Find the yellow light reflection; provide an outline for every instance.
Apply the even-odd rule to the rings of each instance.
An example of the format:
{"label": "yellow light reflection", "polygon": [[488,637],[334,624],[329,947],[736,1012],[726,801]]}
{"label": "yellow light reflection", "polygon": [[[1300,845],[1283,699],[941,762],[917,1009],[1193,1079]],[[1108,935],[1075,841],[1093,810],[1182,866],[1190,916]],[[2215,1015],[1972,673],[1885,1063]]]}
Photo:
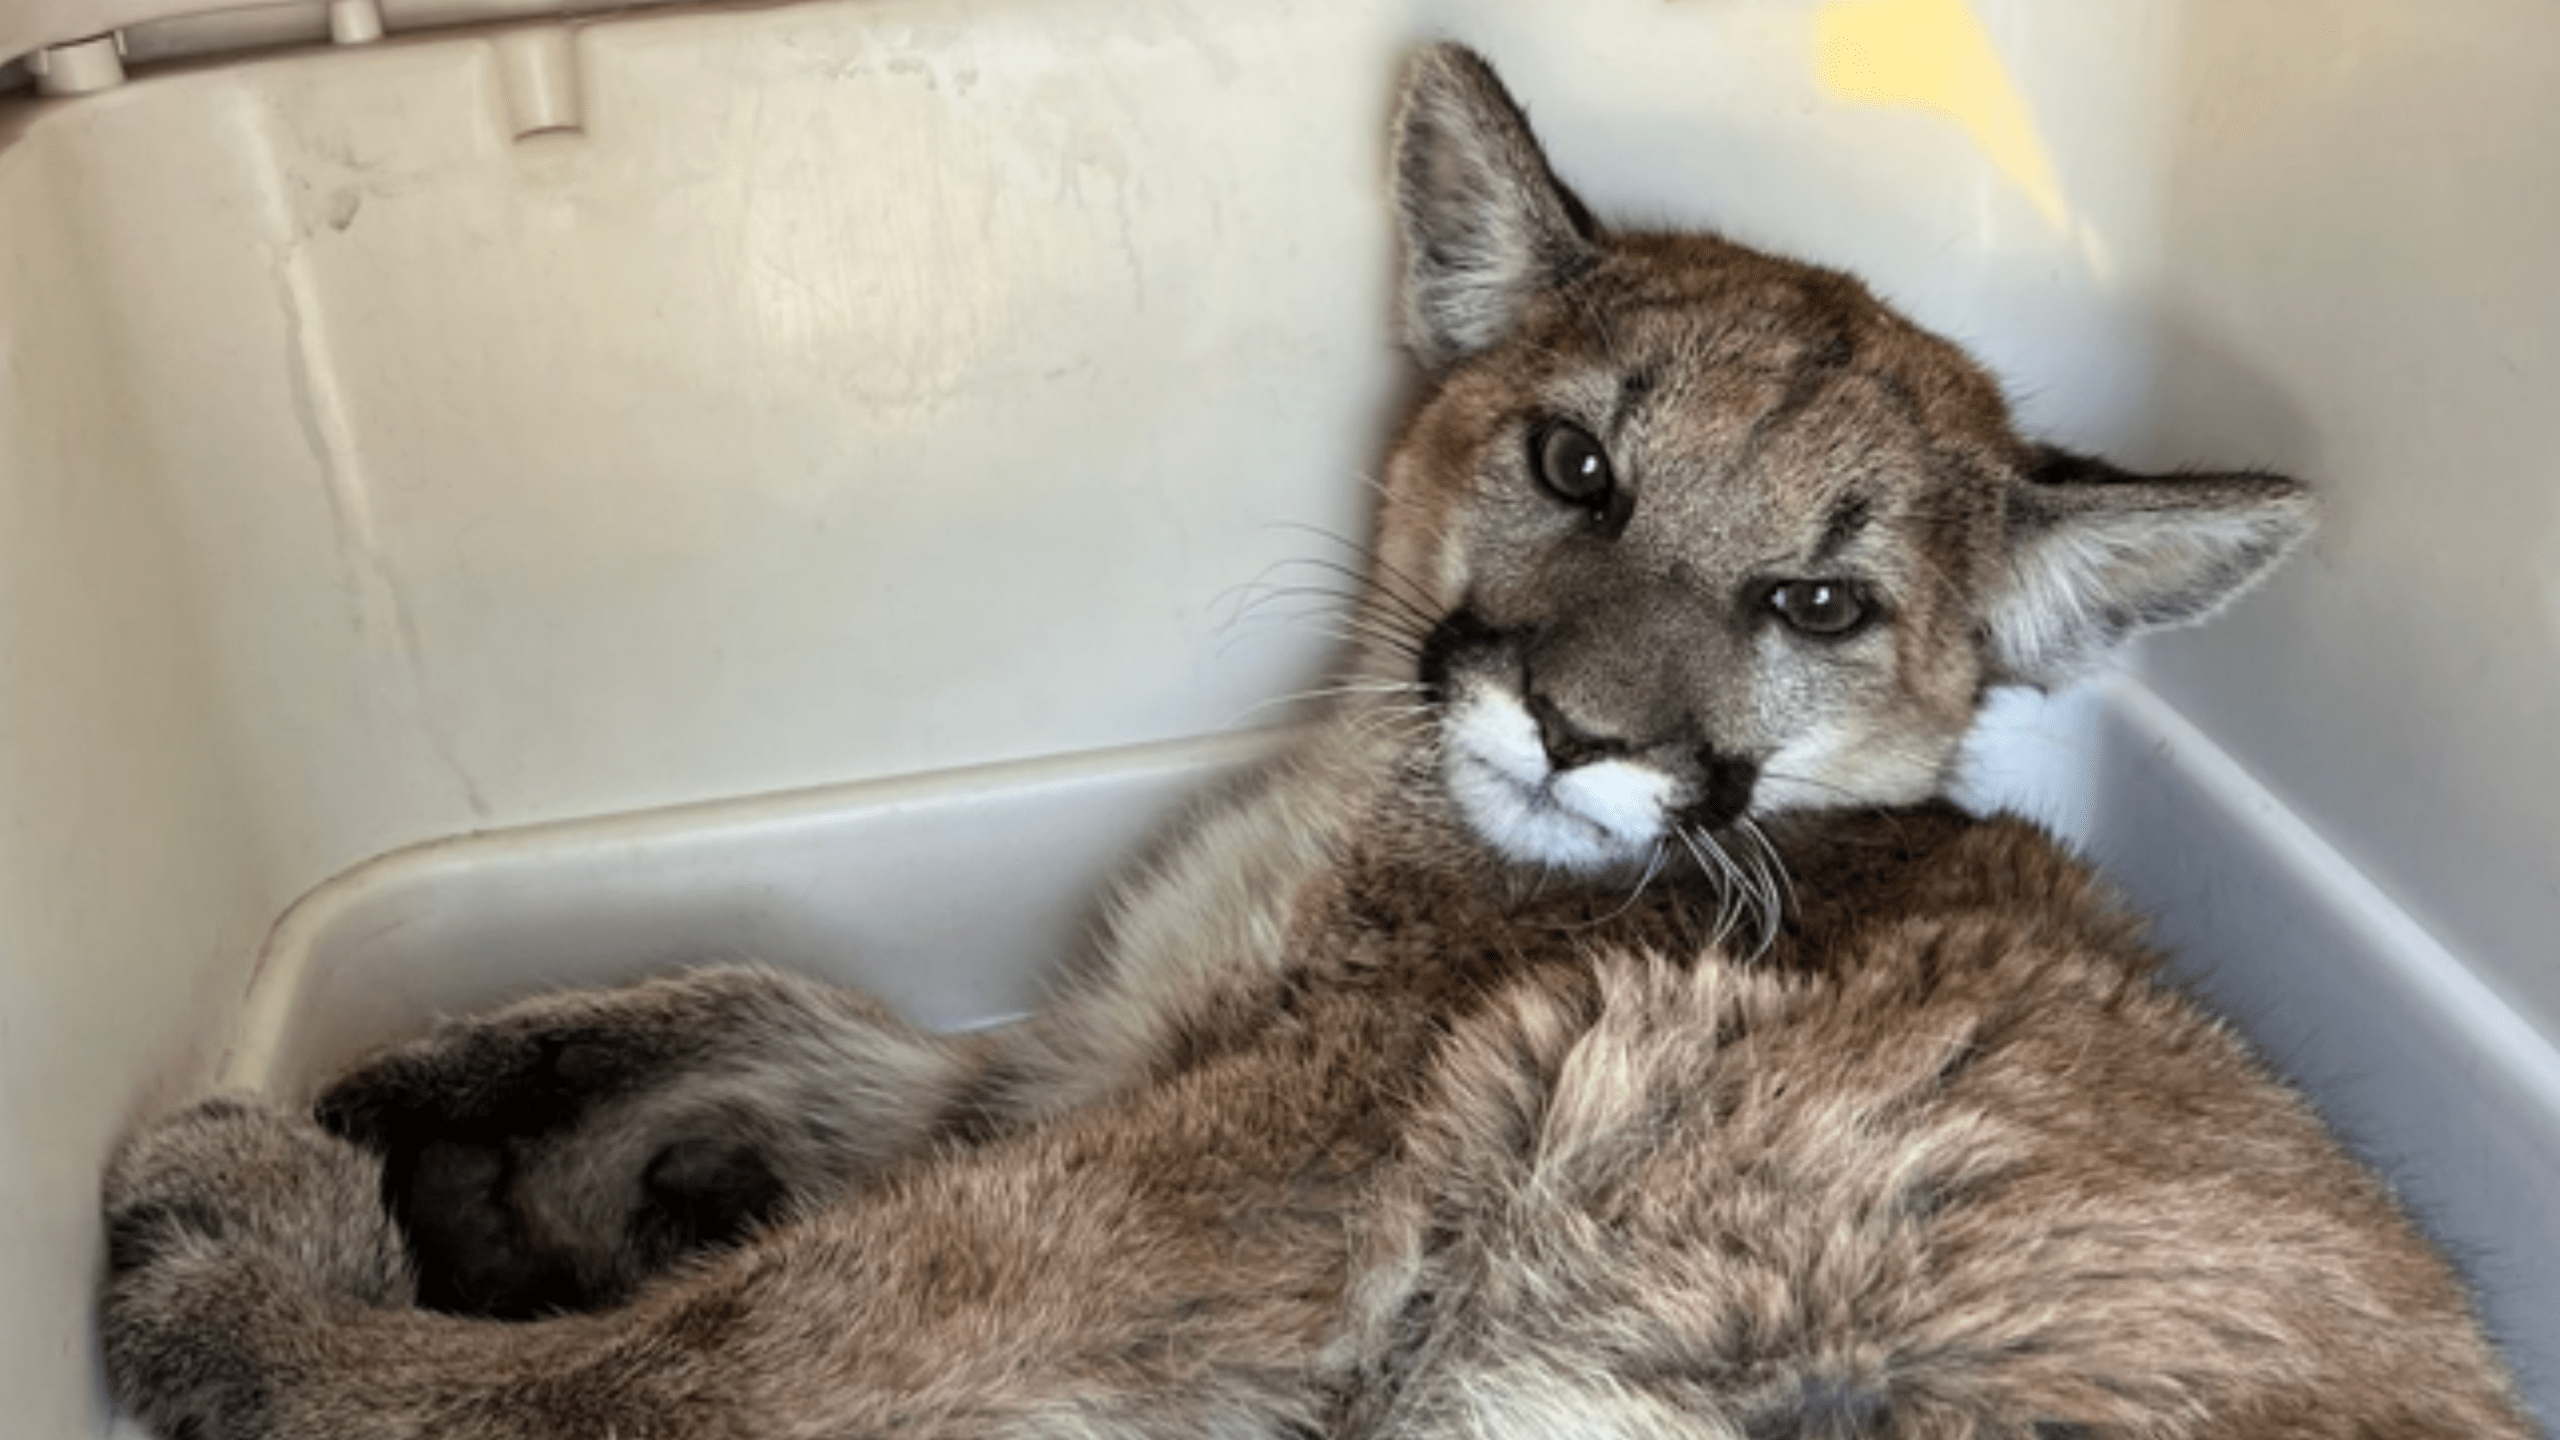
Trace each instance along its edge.
{"label": "yellow light reflection", "polygon": [[1816,32],[1817,73],[1826,90],[1839,98],[1871,104],[1909,106],[1945,115],[1962,125],[1982,152],[2058,230],[2069,230],[2069,211],[2058,180],[2028,108],[1983,27],[1964,0],[1835,0],[1818,14]]}

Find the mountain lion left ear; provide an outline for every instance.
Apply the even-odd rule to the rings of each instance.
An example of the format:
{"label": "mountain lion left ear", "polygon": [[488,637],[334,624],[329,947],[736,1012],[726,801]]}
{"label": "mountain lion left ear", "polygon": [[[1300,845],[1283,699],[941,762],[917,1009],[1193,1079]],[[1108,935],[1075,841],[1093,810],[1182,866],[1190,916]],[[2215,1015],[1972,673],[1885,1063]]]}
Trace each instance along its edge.
{"label": "mountain lion left ear", "polygon": [[2007,563],[1987,606],[1985,622],[1995,682],[2051,687],[2082,677],[2137,634],[2202,622],[2255,584],[2312,531],[2316,506],[2308,489],[2285,477],[2252,473],[2142,476],[2061,448],[2039,446],[2031,473],[2011,482],[2005,491]]}
{"label": "mountain lion left ear", "polygon": [[1441,44],[1420,51],[1409,70],[1395,129],[1395,190],[1405,258],[1401,297],[1407,343],[1423,365],[1437,372],[1498,343],[1517,325],[1531,298],[1596,264],[1598,227],[1585,207],[1554,175],[1517,104],[1482,57],[1458,45]]}

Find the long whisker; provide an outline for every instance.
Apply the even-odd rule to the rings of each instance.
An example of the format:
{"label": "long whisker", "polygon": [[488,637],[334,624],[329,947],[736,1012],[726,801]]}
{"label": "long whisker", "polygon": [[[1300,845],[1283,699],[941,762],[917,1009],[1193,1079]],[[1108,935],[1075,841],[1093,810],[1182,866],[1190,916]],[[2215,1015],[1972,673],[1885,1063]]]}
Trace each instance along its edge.
{"label": "long whisker", "polygon": [[1266,577],[1239,588],[1254,592],[1237,606],[1237,619],[1275,599],[1283,596],[1319,598],[1335,606],[1361,610],[1376,609],[1382,617],[1411,624],[1424,633],[1437,623],[1437,618],[1418,609],[1402,597],[1369,584],[1355,572],[1326,561],[1303,557],[1274,564],[1273,571],[1299,566],[1319,568],[1349,580],[1354,588],[1338,588],[1322,584],[1280,583]]}
{"label": "long whisker", "polygon": [[[1399,603],[1393,608],[1366,606],[1361,595],[1320,585],[1286,584],[1264,579],[1231,589],[1227,594],[1244,594],[1225,624],[1241,625],[1280,599],[1311,599],[1325,602],[1318,613],[1350,617],[1411,634],[1418,642],[1438,623],[1435,618]],[[1357,581],[1357,577],[1321,561],[1304,560],[1290,563],[1324,566]]]}
{"label": "long whisker", "polygon": [[1733,879],[1737,895],[1736,922],[1740,922],[1747,910],[1757,921],[1763,940],[1749,958],[1756,958],[1766,947],[1772,921],[1774,895],[1764,873],[1757,867],[1757,857],[1747,853],[1738,859],[1732,857],[1713,836],[1702,832],[1701,839],[1728,869]]}
{"label": "long whisker", "polygon": [[1234,625],[1261,602],[1261,593],[1288,593],[1284,587],[1275,587],[1270,579],[1289,562],[1283,560],[1271,562],[1249,579],[1223,588],[1210,597],[1207,608],[1213,613],[1232,604],[1232,612],[1219,622],[1223,626]]}
{"label": "long whisker", "polygon": [[1758,777],[1763,781],[1777,780],[1827,790],[1860,803],[1865,803],[1865,798],[1852,789],[1806,775],[1763,769]]}
{"label": "long whisker", "polygon": [[[1266,710],[1291,705],[1362,696],[1403,696],[1419,694],[1419,686],[1409,682],[1381,681],[1354,681],[1302,689],[1268,697],[1247,706],[1234,717],[1232,723],[1240,723]],[[1407,708],[1420,711],[1425,707],[1416,705]]]}
{"label": "long whisker", "polygon": [[[1319,568],[1353,582],[1365,593],[1372,593],[1427,628],[1438,623],[1439,615],[1413,598],[1378,580],[1341,563],[1317,557],[1299,557],[1281,562],[1275,567],[1304,566]],[[1356,601],[1363,598],[1363,594],[1355,593],[1345,597]]]}
{"label": "long whisker", "polygon": [[[1439,608],[1427,589],[1382,560],[1375,552],[1330,530],[1300,522],[1268,521],[1265,527],[1306,533],[1348,550],[1378,566],[1383,575],[1371,574],[1316,557],[1290,556],[1272,562],[1247,581],[1219,592],[1212,600],[1213,607],[1238,592],[1262,588],[1275,572],[1294,565],[1320,565],[1353,582],[1355,590],[1340,597],[1357,604],[1371,591],[1393,596],[1419,617],[1436,624]],[[1388,577],[1408,588],[1398,593],[1386,583]]]}
{"label": "long whisker", "polygon": [[1736,929],[1738,935],[1744,922],[1757,919],[1762,912],[1759,889],[1740,860],[1733,859],[1711,835],[1706,842],[1727,856],[1727,862],[1732,866],[1737,890]]}
{"label": "long whisker", "polygon": [[[1233,613],[1222,623],[1240,623],[1280,598],[1298,598],[1324,601],[1327,608],[1362,613],[1370,611],[1367,593],[1317,584],[1283,583],[1265,577],[1221,592],[1217,604],[1234,597]],[[1377,618],[1412,625],[1418,633],[1426,633],[1438,621],[1398,600],[1393,608],[1376,610]],[[1293,564],[1324,566],[1357,581],[1357,577],[1317,560],[1301,560],[1274,566],[1274,570]]]}
{"label": "long whisker", "polygon": [[1744,817],[1740,822],[1740,827],[1762,851],[1784,891],[1785,902],[1787,909],[1801,914],[1801,904],[1783,857],[1768,836],[1754,820]]}
{"label": "long whisker", "polygon": [[1354,612],[1330,618],[1331,622],[1392,642],[1398,650],[1419,656],[1425,640],[1423,635],[1394,622],[1392,618]]}
{"label": "long whisker", "polygon": [[1426,706],[1383,707],[1365,712],[1350,722],[1353,733],[1366,737],[1382,734],[1399,726],[1421,724],[1435,718],[1435,713]]}
{"label": "long whisker", "polygon": [[1358,590],[1289,580],[1285,582],[1275,577],[1300,562],[1293,560],[1277,561],[1253,580],[1220,593],[1221,601],[1235,596],[1239,613],[1267,603],[1272,597],[1289,596],[1321,598],[1334,604],[1357,605],[1361,598]]}
{"label": "long whisker", "polygon": [[1774,945],[1782,915],[1776,884],[1763,857],[1756,853],[1746,855],[1756,879],[1755,894],[1760,916],[1759,938],[1751,958],[1755,960],[1767,953]]}
{"label": "long whisker", "polygon": [[1278,617],[1281,623],[1262,631],[1234,630],[1220,644],[1217,653],[1222,656],[1238,645],[1276,630],[1290,630],[1327,636],[1341,642],[1372,645],[1418,666],[1422,653],[1421,642],[1413,636],[1381,626],[1377,623],[1333,612],[1310,612]]}
{"label": "long whisker", "polygon": [[1641,897],[1645,889],[1662,869],[1666,854],[1664,845],[1658,839],[1653,845],[1646,868],[1624,901],[1606,915],[1580,922],[1555,927],[1560,933],[1592,929],[1614,921],[1629,911]]}
{"label": "long whisker", "polygon": [[1432,587],[1389,562],[1374,548],[1318,526],[1284,521],[1272,522],[1275,528],[1297,530],[1340,546],[1376,566],[1382,589],[1389,580],[1402,587],[1401,595],[1428,613],[1436,615],[1445,608]]}
{"label": "long whisker", "polygon": [[1893,831],[1897,842],[1907,838],[1907,831],[1890,808],[1881,806],[1871,798],[1849,788],[1803,775],[1765,769],[1759,773],[1762,780],[1780,780],[1830,791],[1842,797],[1847,803],[1844,808],[1873,810],[1876,818],[1885,822]]}
{"label": "long whisker", "polygon": [[1365,472],[1354,472],[1356,479],[1375,494],[1383,504],[1418,511],[1422,508],[1414,498],[1392,491],[1380,478]]}
{"label": "long whisker", "polygon": [[1712,839],[1675,826],[1672,831],[1697,862],[1702,873],[1716,889],[1718,897],[1717,925],[1706,943],[1706,948],[1721,947],[1736,918],[1731,887],[1731,867],[1714,845]]}
{"label": "long whisker", "polygon": [[1422,654],[1422,640],[1370,617],[1328,611],[1299,613],[1282,618],[1287,626],[1348,641],[1364,640],[1418,663]]}
{"label": "long whisker", "polygon": [[[1239,629],[1275,618],[1282,623],[1295,623],[1310,616],[1333,616],[1359,613],[1351,598],[1317,587],[1266,585],[1259,592],[1244,600],[1224,624],[1229,629]],[[1292,610],[1274,611],[1273,607],[1281,601],[1316,601],[1321,603]]]}
{"label": "long whisker", "polygon": [[[1217,652],[1221,656],[1239,644],[1265,630],[1267,623],[1285,629],[1301,627],[1312,617],[1330,618],[1357,613],[1355,598],[1317,587],[1278,584],[1267,579],[1276,565],[1265,570],[1264,577],[1229,588],[1211,602],[1212,610],[1225,605],[1231,610],[1217,625],[1223,633]],[[1317,608],[1272,612],[1271,607],[1283,599],[1309,599],[1324,602]]]}

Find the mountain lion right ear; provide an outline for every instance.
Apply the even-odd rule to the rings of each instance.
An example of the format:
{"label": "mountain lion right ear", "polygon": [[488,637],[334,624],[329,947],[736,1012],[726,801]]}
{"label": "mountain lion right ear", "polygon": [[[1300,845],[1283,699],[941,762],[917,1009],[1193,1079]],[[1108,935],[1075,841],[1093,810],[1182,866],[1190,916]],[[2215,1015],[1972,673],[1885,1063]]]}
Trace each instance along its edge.
{"label": "mountain lion right ear", "polygon": [[2007,567],[1989,602],[1985,621],[1994,681],[2048,688],[2079,679],[2136,634],[2199,623],[2256,584],[2313,529],[2315,505],[2306,487],[2280,476],[2253,473],[2138,476],[2091,457],[2039,446],[2032,474],[2010,483],[2006,497]]}
{"label": "mountain lion right ear", "polygon": [[1408,73],[1395,130],[1395,188],[1405,256],[1401,299],[1407,343],[1424,366],[1439,371],[1502,340],[1519,321],[1531,297],[1595,264],[1598,228],[1581,202],[1555,178],[1522,113],[1483,58],[1453,43],[1420,51]]}

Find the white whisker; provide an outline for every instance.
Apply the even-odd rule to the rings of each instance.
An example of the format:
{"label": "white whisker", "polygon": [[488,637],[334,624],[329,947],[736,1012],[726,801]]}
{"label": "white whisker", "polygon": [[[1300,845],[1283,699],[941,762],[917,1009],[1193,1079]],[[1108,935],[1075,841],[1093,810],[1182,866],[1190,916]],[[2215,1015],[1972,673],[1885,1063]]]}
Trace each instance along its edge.
{"label": "white whisker", "polygon": [[1707,942],[1707,948],[1721,947],[1738,917],[1734,904],[1733,884],[1735,877],[1730,863],[1710,836],[1675,825],[1672,831],[1695,858],[1703,875],[1715,886],[1718,899],[1717,923]]}
{"label": "white whisker", "polygon": [[1755,960],[1769,951],[1774,945],[1782,912],[1775,882],[1762,855],[1755,851],[1746,855],[1756,879],[1754,890],[1755,904],[1760,913],[1759,939],[1751,958]]}
{"label": "white whisker", "polygon": [[1646,888],[1662,869],[1667,854],[1661,840],[1655,840],[1646,868],[1624,901],[1608,914],[1585,921],[1556,927],[1560,931],[1568,932],[1592,929],[1612,922],[1628,912],[1640,899]]}
{"label": "white whisker", "polygon": [[[1421,687],[1411,682],[1372,680],[1353,680],[1341,683],[1313,687],[1271,696],[1248,705],[1230,719],[1229,724],[1241,724],[1266,711],[1299,704],[1311,704],[1328,700],[1375,696],[1386,697],[1419,696]],[[1419,713],[1427,707],[1415,705],[1403,708]]]}
{"label": "white whisker", "polygon": [[1347,566],[1318,557],[1301,557],[1281,562],[1281,566],[1306,566],[1320,569],[1348,580],[1361,587],[1359,592],[1348,594],[1342,598],[1357,600],[1371,594],[1425,628],[1437,624],[1439,617],[1435,611],[1374,576],[1365,576]]}
{"label": "white whisker", "polygon": [[1336,544],[1376,566],[1376,582],[1383,591],[1392,584],[1403,587],[1398,593],[1423,613],[1436,615],[1443,607],[1432,588],[1386,561],[1372,548],[1321,527],[1297,522],[1273,522],[1276,528],[1296,530]]}
{"label": "white whisker", "polygon": [[1786,907],[1790,910],[1800,913],[1801,905],[1783,858],[1774,844],[1754,820],[1746,817],[1740,823],[1741,827],[1753,840],[1766,856],[1772,870],[1783,889]]}

